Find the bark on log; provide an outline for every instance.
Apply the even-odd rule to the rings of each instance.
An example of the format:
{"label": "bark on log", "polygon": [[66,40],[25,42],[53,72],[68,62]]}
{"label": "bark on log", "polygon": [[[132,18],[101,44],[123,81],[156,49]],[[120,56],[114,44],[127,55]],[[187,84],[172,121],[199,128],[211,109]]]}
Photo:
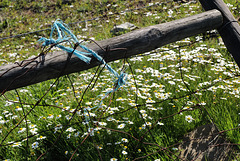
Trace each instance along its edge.
{"label": "bark on log", "polygon": [[[131,32],[126,34],[101,41],[97,42],[101,47],[105,49],[108,47],[111,49],[120,48],[124,48],[128,49],[126,54],[124,50],[117,50],[106,53],[95,44],[92,43],[86,46],[88,47],[96,52],[103,57],[108,62],[143,53],[160,47],[165,45],[182,39],[191,36],[211,30],[220,27],[222,24],[222,16],[220,12],[216,10],[213,10],[185,18],[162,24],[151,26],[137,30]],[[65,65],[67,60],[68,54],[64,52],[55,52],[53,53],[49,53],[46,57],[43,65],[39,64],[35,68],[31,69],[34,64],[34,62],[24,67],[20,67],[15,64],[11,64],[4,66],[0,67],[0,92],[2,92],[26,86],[58,77],[64,75],[85,70],[99,65],[99,62],[93,59],[92,59],[90,64],[86,64],[73,55],[68,64],[62,73],[61,72]]]}
{"label": "bark on log", "polygon": [[223,25],[218,28],[218,32],[219,32],[224,42],[224,43],[228,50],[232,55],[234,59],[238,65],[239,68],[240,66],[240,27],[238,23],[232,14],[227,6],[223,1],[224,0],[200,0],[200,2],[205,10],[207,11],[208,10],[216,9],[220,11],[222,13],[223,17]]}

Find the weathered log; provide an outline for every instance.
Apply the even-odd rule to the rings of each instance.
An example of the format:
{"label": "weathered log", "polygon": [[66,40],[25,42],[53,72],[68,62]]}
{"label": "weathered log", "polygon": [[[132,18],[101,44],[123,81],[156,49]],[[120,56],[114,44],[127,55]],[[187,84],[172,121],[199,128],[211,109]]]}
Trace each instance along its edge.
{"label": "weathered log", "polygon": [[223,1],[224,0],[200,0],[200,2],[205,10],[210,10],[215,9],[219,10],[222,13],[223,17],[223,24],[218,29],[218,31],[222,38],[224,43],[228,50],[232,55],[234,59],[238,65],[239,68],[240,66],[240,27],[237,21],[232,14],[227,6]]}
{"label": "weathered log", "polygon": [[[191,36],[211,30],[220,27],[222,24],[222,16],[220,12],[216,10],[213,10],[185,18],[162,24],[151,26],[137,30],[133,31],[129,33],[108,39],[101,41],[97,42],[101,47],[105,49],[108,47],[111,49],[120,48],[124,48],[128,51],[126,52],[123,50],[118,50],[110,51],[106,53],[95,44],[93,43],[86,45],[88,47],[96,52],[103,57],[108,62],[143,53],[158,48],[162,46],[182,39]],[[65,66],[68,55],[67,53],[59,51],[60,52],[49,53],[46,57],[43,66],[40,62],[36,67],[32,68],[35,63],[28,64],[27,66],[21,67],[15,64],[9,64],[5,66],[0,67],[0,92],[2,92],[26,86],[58,77],[64,75],[85,70],[99,65],[99,62],[94,59],[91,60],[90,64],[86,64],[73,55],[63,72],[61,72]]]}

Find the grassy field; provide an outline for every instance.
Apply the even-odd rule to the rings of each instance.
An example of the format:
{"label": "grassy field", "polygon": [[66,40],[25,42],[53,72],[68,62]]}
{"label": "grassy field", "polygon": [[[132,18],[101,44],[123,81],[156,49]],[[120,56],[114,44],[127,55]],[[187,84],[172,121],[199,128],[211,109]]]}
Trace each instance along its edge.
{"label": "grassy field", "polygon": [[[62,77],[56,80],[51,80],[8,92],[0,96],[0,160],[35,160],[44,153],[40,160],[82,160],[87,161],[104,160],[178,160],[179,151],[177,143],[181,143],[183,135],[199,126],[204,125],[213,121],[221,131],[226,130],[223,134],[225,138],[235,144],[240,144],[240,109],[239,105],[240,88],[239,69],[224,45],[218,33],[214,30],[170,44],[147,53],[141,53],[137,56],[109,63],[113,69],[120,73],[123,65],[128,76],[127,83],[118,90],[102,100],[105,93],[114,88],[114,76],[101,66],[100,69],[96,68]],[[200,3],[181,3],[150,0],[142,1],[102,0],[64,1],[60,0],[40,1],[33,1],[17,0],[13,1],[2,0],[0,4],[0,38],[43,29],[50,28],[54,21],[59,18],[66,23],[80,22],[75,24],[68,24],[72,31],[80,40],[90,39],[101,40],[115,36],[110,31],[114,26],[127,22],[133,23],[139,28],[174,20],[203,12]],[[36,47],[41,37],[49,38],[50,30],[0,41],[0,65],[5,65],[11,62],[21,61],[40,53],[41,49]],[[236,19],[240,18],[240,2],[236,0],[225,0]],[[98,19],[85,22],[81,21],[94,18]],[[53,52],[59,49],[53,48]],[[39,105],[35,105],[40,100]]]}

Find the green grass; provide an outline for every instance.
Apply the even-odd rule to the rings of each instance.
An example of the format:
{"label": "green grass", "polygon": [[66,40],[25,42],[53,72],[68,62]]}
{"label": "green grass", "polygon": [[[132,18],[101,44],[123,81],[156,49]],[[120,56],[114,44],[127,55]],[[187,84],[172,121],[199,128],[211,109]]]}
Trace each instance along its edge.
{"label": "green grass", "polygon": [[[230,130],[224,133],[226,139],[236,144],[240,144],[239,126],[240,122],[239,91],[239,77],[234,75],[240,71],[222,43],[218,34],[205,40],[206,34],[200,34],[185,40],[170,44],[150,52],[151,54],[145,57],[143,53],[126,61],[122,60],[109,63],[119,73],[124,62],[129,77],[128,83],[113,94],[104,99],[102,108],[89,111],[93,116],[89,118],[84,115],[84,109],[88,107],[92,108],[98,105],[104,90],[113,88],[112,78],[107,70],[97,71],[97,67],[89,70],[62,77],[58,80],[53,88],[49,89],[55,80],[47,81],[5,93],[0,99],[1,136],[0,159],[21,160],[36,160],[41,154],[46,153],[41,160],[69,160],[74,151],[73,160],[109,160],[115,158],[119,160],[132,160],[143,157],[141,160],[169,160],[178,159],[179,150],[173,149],[172,145],[179,143],[184,135],[197,127],[211,122],[210,117],[220,130]],[[201,4],[181,4],[173,2],[149,7],[124,14],[118,14],[127,9],[133,9],[141,5],[141,1],[107,1],[87,0],[80,2],[74,1],[64,4],[58,0],[45,2],[41,1],[4,1],[0,3],[1,8],[0,37],[4,37],[21,33],[43,29],[51,27],[53,21],[59,18],[68,23],[99,17],[99,19],[70,26],[74,34],[81,38],[93,38],[97,40],[103,40],[114,36],[110,32],[114,25],[129,22],[134,24],[140,28],[160,23],[171,21],[202,12]],[[46,31],[19,38],[9,39],[1,41],[0,54],[0,65],[4,65],[10,62],[20,61],[40,53],[40,49],[36,49],[37,40],[41,37],[49,37],[50,32]],[[224,2],[232,4],[229,8],[237,19],[240,15],[240,5],[238,1],[229,0]],[[100,75],[96,80],[95,88],[86,88],[96,72]],[[79,109],[69,124],[69,118],[75,108]],[[193,117],[192,122],[188,122],[184,119],[189,115]],[[190,41],[196,41],[200,36],[201,40],[194,44],[190,45]],[[189,45],[178,49],[173,49],[177,45]],[[102,128],[98,128],[95,122],[102,122]],[[158,1],[149,1],[146,5],[153,3]],[[95,131],[88,136],[93,127]],[[168,150],[160,150],[166,146]],[[174,12],[170,15],[169,8]],[[22,119],[29,112],[26,119]],[[36,134],[32,129],[36,128]],[[126,126],[120,128],[121,124]],[[182,67],[178,68],[181,62]],[[34,106],[40,100],[39,104]],[[49,92],[43,97],[48,90]]]}

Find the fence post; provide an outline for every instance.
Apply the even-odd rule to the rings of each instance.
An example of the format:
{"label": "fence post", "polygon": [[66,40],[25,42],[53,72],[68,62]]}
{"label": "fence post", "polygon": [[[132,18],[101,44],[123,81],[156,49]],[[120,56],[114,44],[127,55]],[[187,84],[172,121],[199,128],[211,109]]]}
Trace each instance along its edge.
{"label": "fence post", "polygon": [[[93,43],[88,44],[88,48],[96,52],[100,55],[104,57],[105,61],[108,62],[116,60],[121,59],[149,51],[158,48],[162,46],[182,39],[191,36],[211,30],[217,28],[221,25],[223,20],[222,15],[218,10],[212,10],[203,13],[177,20],[144,28],[139,29],[123,35],[118,36],[108,39],[96,42],[104,49],[109,47],[112,49],[127,49],[125,50],[112,50],[107,53]],[[46,59],[40,60],[36,59],[32,61],[24,62],[22,66],[20,66],[17,64],[10,64],[0,67],[0,94],[6,91],[26,86],[51,79],[59,77],[60,73],[64,75],[89,69],[95,66],[99,65],[99,62],[93,59],[91,60],[90,64],[87,64],[79,59],[79,58],[73,55],[69,62],[72,65],[68,65],[65,69],[65,63],[68,58],[68,54],[61,51],[52,53],[48,53],[45,58]],[[85,51],[82,49],[78,48],[79,51]]]}
{"label": "fence post", "polygon": [[231,13],[228,7],[223,1],[224,0],[199,0],[203,7],[206,11],[209,10],[216,9],[218,10],[222,13],[223,17],[223,23],[221,27],[219,28],[218,29],[218,33],[219,32],[224,42],[224,43],[228,50],[231,54],[239,67],[240,67],[240,27],[237,21]]}

